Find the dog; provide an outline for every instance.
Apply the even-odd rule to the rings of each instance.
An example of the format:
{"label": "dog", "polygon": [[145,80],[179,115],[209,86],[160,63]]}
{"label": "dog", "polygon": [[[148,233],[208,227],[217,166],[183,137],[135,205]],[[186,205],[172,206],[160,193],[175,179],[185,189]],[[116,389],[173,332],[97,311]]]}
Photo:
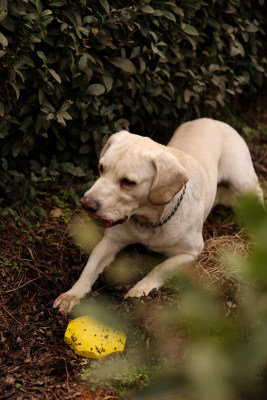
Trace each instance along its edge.
{"label": "dog", "polygon": [[263,204],[263,196],[247,145],[241,136],[226,123],[206,118],[203,118],[181,124],[166,147],[149,138],[133,134],[123,130],[111,136],[102,150],[99,163],[99,178],[81,200],[81,204],[91,217],[103,223],[106,228],[102,239],[94,249],[79,279],[69,291],[60,295],[54,302],[54,307],[59,307],[61,312],[68,313],[91,289],[98,276],[114,259],[117,253],[129,244],[140,243],[153,251],[165,254],[168,258],[162,263],[156,266],[152,271],[129,290],[125,297],[139,297],[147,294],[153,289],[161,287],[177,270],[193,263],[203,247],[202,227],[205,220],[213,206],[220,201],[220,192],[217,188],[219,183],[226,183],[234,196],[249,192],[255,193]]}

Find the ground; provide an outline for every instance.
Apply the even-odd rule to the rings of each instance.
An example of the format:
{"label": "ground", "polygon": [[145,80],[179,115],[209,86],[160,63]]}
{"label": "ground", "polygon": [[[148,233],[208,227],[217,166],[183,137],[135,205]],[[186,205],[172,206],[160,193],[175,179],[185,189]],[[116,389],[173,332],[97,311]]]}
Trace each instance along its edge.
{"label": "ground", "polygon": [[[62,341],[69,318],[60,314],[57,310],[53,309],[53,301],[59,294],[71,287],[80,274],[87,258],[69,236],[67,226],[68,215],[62,214],[57,199],[64,197],[71,212],[75,212],[76,206],[72,198],[65,194],[70,190],[66,185],[64,188],[54,188],[38,197],[40,202],[47,212],[47,218],[30,217],[21,208],[19,218],[2,216],[0,220],[0,261],[1,265],[0,304],[1,325],[0,332],[0,360],[2,367],[0,371],[0,399],[108,399],[122,399],[115,387],[102,385],[93,392],[90,381],[84,382],[81,378],[81,370],[89,361],[77,355]],[[199,260],[200,269],[211,276],[215,285],[217,278],[222,283],[217,273],[219,262],[219,246],[232,242],[243,248],[242,234],[231,210],[219,206],[211,214],[204,226],[204,236],[207,243]],[[255,167],[261,182],[267,182],[267,123],[266,102],[252,98],[245,120],[246,125],[244,131],[249,137],[248,141]],[[129,286],[129,282],[125,285],[117,281],[109,282],[106,274],[98,280],[93,292],[89,297],[93,299],[97,297],[109,298],[108,307],[117,309],[125,319],[134,319],[135,305],[131,304],[131,300],[123,301],[123,296]],[[129,255],[139,265],[151,263],[144,249],[132,248]],[[164,301],[167,296],[164,290],[153,293],[142,303],[144,305]],[[147,321],[143,321],[138,328],[141,333]],[[225,282],[225,296],[230,285],[226,278]],[[256,115],[257,125],[253,122]],[[142,384],[142,375],[138,378]],[[257,137],[259,130],[261,135]]]}

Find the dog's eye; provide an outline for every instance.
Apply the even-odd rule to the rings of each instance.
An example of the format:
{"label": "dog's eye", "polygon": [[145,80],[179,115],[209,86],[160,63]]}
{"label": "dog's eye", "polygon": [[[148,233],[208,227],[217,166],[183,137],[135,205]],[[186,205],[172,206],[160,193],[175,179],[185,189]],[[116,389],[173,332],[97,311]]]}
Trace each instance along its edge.
{"label": "dog's eye", "polygon": [[99,164],[98,167],[99,172],[101,175],[104,171],[104,168],[102,164]]}
{"label": "dog's eye", "polygon": [[135,186],[136,184],[137,183],[126,178],[123,178],[121,181],[121,185],[130,187],[131,186]]}

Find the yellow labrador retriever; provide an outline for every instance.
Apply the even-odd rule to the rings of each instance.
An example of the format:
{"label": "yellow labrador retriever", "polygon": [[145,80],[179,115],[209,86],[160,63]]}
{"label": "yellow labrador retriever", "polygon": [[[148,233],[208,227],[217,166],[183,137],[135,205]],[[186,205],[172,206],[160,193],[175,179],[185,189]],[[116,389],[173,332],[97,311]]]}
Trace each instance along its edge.
{"label": "yellow labrador retriever", "polygon": [[247,146],[239,134],[227,124],[219,121],[204,118],[185,123],[177,129],[167,147],[161,145],[148,138],[122,131],[111,136],[101,153],[99,164],[100,177],[80,201],[91,217],[102,221],[106,228],[104,237],[94,249],[79,279],[69,291],[60,295],[53,304],[66,314],[90,291],[99,274],[112,262],[119,251],[129,244],[141,243],[151,250],[167,255],[168,259],[156,267],[127,293],[125,297],[137,297],[148,294],[152,289],[160,287],[180,267],[192,263],[200,252],[203,245],[202,229],[204,221],[216,201],[217,185],[225,181],[236,195],[252,190],[263,202],[263,197]]}

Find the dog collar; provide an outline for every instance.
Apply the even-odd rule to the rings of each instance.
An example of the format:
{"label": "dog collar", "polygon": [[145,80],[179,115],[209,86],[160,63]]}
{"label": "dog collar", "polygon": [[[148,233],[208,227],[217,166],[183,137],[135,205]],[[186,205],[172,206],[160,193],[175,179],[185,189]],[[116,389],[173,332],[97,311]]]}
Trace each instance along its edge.
{"label": "dog collar", "polygon": [[132,216],[133,220],[143,227],[148,228],[155,228],[160,227],[170,220],[175,213],[182,201],[185,193],[186,187],[186,185],[185,184],[182,192],[175,205],[169,214],[160,222],[153,223],[147,222],[143,222],[137,219],[134,215]]}

